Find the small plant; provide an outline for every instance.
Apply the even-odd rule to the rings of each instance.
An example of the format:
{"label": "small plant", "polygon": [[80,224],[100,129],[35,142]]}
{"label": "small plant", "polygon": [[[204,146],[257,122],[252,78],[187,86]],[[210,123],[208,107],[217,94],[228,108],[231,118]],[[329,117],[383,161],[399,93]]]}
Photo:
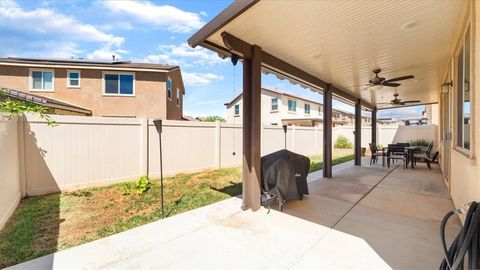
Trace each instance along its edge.
{"label": "small plant", "polygon": [[142,176],[136,181],[135,185],[135,189],[137,194],[142,194],[149,190],[152,184],[150,180],[147,176]]}
{"label": "small plant", "polygon": [[131,187],[128,185],[122,185],[118,188],[122,195],[130,195],[131,193]]}
{"label": "small plant", "polygon": [[431,142],[423,139],[416,139],[414,140],[410,140],[409,143],[411,146],[422,146],[427,147],[429,146]]}
{"label": "small plant", "polygon": [[354,147],[353,146],[351,142],[344,136],[340,135],[336,140],[334,146],[336,148],[350,149]]}
{"label": "small plant", "polygon": [[[34,103],[14,100],[7,98],[0,102],[0,111],[5,111],[9,115],[5,116],[8,120],[23,113],[28,112],[36,114],[43,119],[47,121],[48,126],[55,126],[57,125],[53,119],[47,114],[47,108],[43,106]],[[5,95],[6,90],[3,87],[0,91],[0,96]]]}

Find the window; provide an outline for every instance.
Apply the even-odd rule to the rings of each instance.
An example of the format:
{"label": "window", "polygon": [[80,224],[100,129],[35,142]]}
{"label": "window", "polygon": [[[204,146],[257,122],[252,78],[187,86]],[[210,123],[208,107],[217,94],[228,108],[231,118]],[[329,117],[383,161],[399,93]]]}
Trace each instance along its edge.
{"label": "window", "polygon": [[54,90],[54,71],[52,70],[31,70],[30,73],[30,90],[33,91],[44,91],[53,92]]}
{"label": "window", "polygon": [[78,71],[67,71],[67,87],[72,88],[79,88],[80,86],[80,72]]}
{"label": "window", "polygon": [[305,115],[306,114],[310,114],[310,104],[304,104]]}
{"label": "window", "polygon": [[170,99],[171,101],[172,93],[172,81],[169,77],[167,80],[167,95],[168,99]]}
{"label": "window", "polygon": [[290,111],[295,112],[296,110],[296,101],[294,100],[288,100],[288,111]]}
{"label": "window", "polygon": [[179,106],[180,102],[180,91],[177,87],[176,92],[176,105]]}
{"label": "window", "polygon": [[134,83],[135,79],[133,74],[126,74],[122,73],[120,74],[108,73],[104,73],[104,95],[113,95],[130,96],[134,96]]}
{"label": "window", "polygon": [[240,112],[240,105],[238,104],[237,103],[234,107],[234,112],[235,116],[239,116]]}
{"label": "window", "polygon": [[456,76],[457,92],[457,146],[470,151],[470,137],[471,121],[470,117],[471,115],[470,70],[470,27],[468,27],[462,45],[459,50],[457,57],[457,72]]}
{"label": "window", "polygon": [[274,111],[278,111],[278,99],[277,97],[273,97],[272,99],[271,97],[271,110]]}

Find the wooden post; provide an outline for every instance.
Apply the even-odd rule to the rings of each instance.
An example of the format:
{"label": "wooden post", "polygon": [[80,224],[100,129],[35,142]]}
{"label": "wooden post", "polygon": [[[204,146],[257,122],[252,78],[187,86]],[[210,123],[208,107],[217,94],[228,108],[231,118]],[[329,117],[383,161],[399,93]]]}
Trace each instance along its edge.
{"label": "wooden post", "polygon": [[260,208],[261,204],[260,199],[260,186],[261,168],[260,157],[261,151],[260,147],[261,143],[261,58],[262,52],[260,47],[254,45],[250,48],[252,49],[251,58],[244,58],[243,65],[243,156],[243,200],[242,209],[249,209],[256,210]]}
{"label": "wooden post", "polygon": [[323,177],[330,178],[332,177],[332,94],[331,85],[328,83],[326,89],[324,90],[323,101],[323,139],[324,143],[323,154]]}
{"label": "wooden post", "polygon": [[371,113],[371,121],[372,119],[371,126],[371,141],[373,145],[376,145],[377,143],[377,110],[378,109],[374,108]]}
{"label": "wooden post", "polygon": [[361,164],[361,118],[362,120],[361,113],[361,101],[362,100],[358,99],[355,104],[355,140],[354,144],[355,150],[355,165],[360,166]]}

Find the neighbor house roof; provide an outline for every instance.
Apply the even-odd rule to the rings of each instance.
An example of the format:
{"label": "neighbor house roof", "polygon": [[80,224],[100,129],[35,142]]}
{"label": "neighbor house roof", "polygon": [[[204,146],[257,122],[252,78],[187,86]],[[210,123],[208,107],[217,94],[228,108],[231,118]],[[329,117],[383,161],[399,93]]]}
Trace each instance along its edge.
{"label": "neighbor house roof", "polygon": [[24,58],[8,57],[6,58],[0,58],[0,65],[22,66],[37,67],[49,67],[53,68],[57,67],[62,68],[71,68],[94,69],[122,70],[129,71],[139,71],[162,72],[169,72],[180,68],[176,65],[175,65],[144,63],[135,63],[128,61],[94,61],[79,59],[68,59]]}
{"label": "neighbor house roof", "polygon": [[0,98],[2,94],[7,97],[22,101],[34,103],[40,105],[47,107],[71,111],[91,115],[92,111],[88,109],[50,98],[39,96],[32,94],[28,94],[24,92],[19,91],[12,89],[4,88],[0,90],[1,91]]}

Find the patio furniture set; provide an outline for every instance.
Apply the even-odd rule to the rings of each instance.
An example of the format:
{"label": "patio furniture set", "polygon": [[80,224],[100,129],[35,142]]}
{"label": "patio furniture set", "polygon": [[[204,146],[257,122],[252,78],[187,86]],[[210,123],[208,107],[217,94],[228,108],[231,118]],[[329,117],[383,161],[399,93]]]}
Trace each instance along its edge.
{"label": "patio furniture set", "polygon": [[413,146],[408,143],[401,143],[389,144],[388,147],[383,147],[380,149],[374,144],[370,143],[369,146],[370,146],[371,154],[370,165],[377,163],[380,156],[382,159],[382,167],[386,166],[385,165],[385,158],[387,162],[387,167],[390,168],[390,164],[398,161],[402,161],[403,169],[407,169],[409,164],[410,164],[411,169],[414,169],[417,162],[425,162],[431,171],[431,163],[434,163],[439,153],[437,150],[432,156],[433,142],[429,142],[431,143],[426,147],[422,146]]}

